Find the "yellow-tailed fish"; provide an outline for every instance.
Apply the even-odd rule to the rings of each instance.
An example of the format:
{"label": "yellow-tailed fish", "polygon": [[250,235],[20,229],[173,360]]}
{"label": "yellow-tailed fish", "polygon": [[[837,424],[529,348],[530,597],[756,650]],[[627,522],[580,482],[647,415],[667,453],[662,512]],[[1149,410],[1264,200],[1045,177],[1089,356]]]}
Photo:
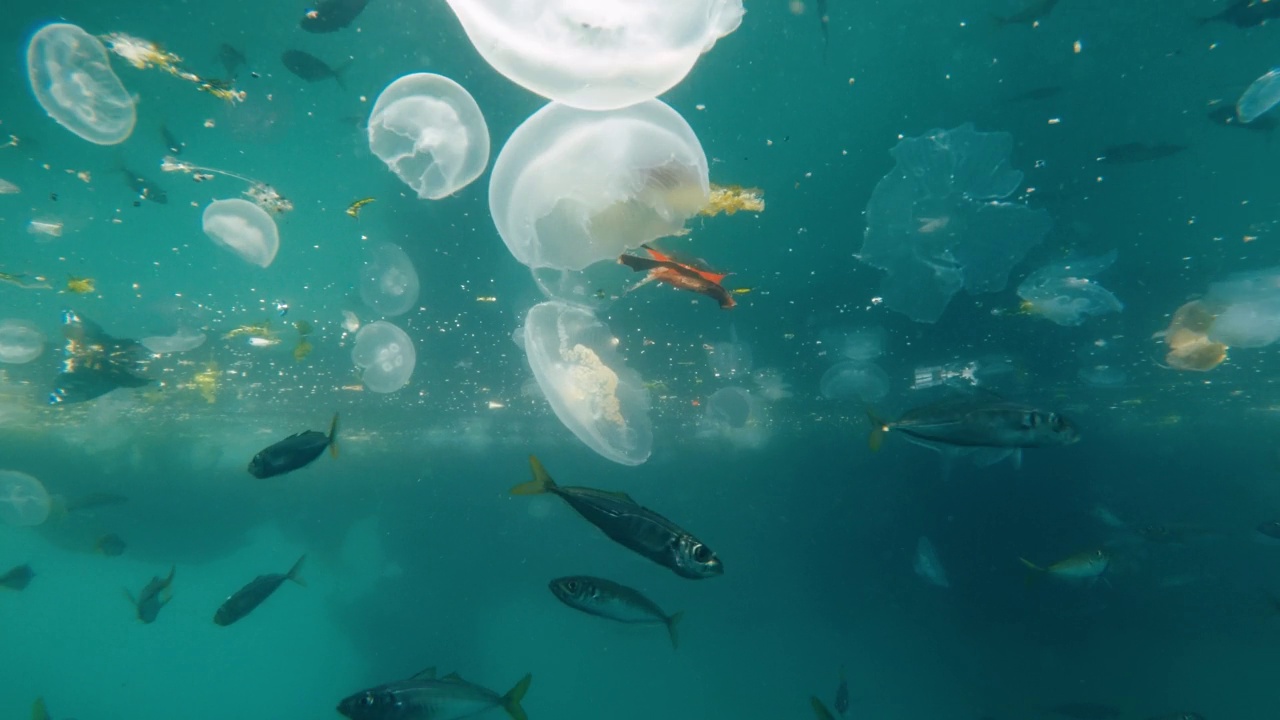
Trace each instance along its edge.
{"label": "yellow-tailed fish", "polygon": [[1046,567],[1039,566],[1025,558],[1019,557],[1021,563],[1031,570],[1069,580],[1089,580],[1099,577],[1108,567],[1110,558],[1105,549],[1096,549],[1075,554]]}
{"label": "yellow-tailed fish", "polygon": [[348,215],[354,218],[358,218],[361,209],[366,205],[375,201],[375,197],[366,197],[355,201],[349,205],[345,212]]}

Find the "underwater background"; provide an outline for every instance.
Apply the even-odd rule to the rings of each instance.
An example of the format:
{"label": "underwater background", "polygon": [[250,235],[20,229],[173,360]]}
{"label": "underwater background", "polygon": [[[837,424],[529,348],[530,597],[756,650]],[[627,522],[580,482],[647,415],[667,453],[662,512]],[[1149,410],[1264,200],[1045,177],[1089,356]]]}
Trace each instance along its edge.
{"label": "underwater background", "polygon": [[[25,718],[41,696],[55,718],[334,717],[341,697],[436,665],[503,693],[528,671],[535,677],[523,704],[531,718],[808,718],[810,694],[831,702],[843,672],[852,718],[1050,718],[1066,703],[1113,711],[1093,718],[1160,718],[1193,711],[1210,720],[1274,720],[1278,711],[1280,549],[1260,542],[1254,527],[1280,517],[1275,349],[1241,349],[1209,374],[1169,370],[1160,338],[1174,310],[1226,275],[1279,265],[1273,135],[1209,117],[1275,63],[1280,27],[1198,23],[1230,2],[1063,0],[1033,25],[994,22],[1032,4],[1016,0],[830,0],[827,49],[815,7],[779,0],[747,2],[745,19],[662,98],[691,123],[711,163],[711,181],[762,188],[767,210],[692,221],[686,248],[731,274],[739,306],[724,312],[702,297],[651,286],[623,295],[600,312],[628,365],[650,384],[654,454],[637,468],[613,464],[579,443],[528,385],[533,375],[512,334],[543,293],[504,247],[489,217],[486,176],[444,201],[420,201],[370,153],[363,124],[380,89],[407,72],[436,72],[463,84],[484,110],[496,154],[512,131],[546,101],[501,77],[478,56],[444,1],[373,0],[350,29],[318,36],[299,29],[303,2],[41,2],[7,6],[0,29],[0,134],[20,139],[0,152],[0,176],[23,190],[0,198],[0,271],[95,279],[94,293],[37,292],[0,284],[0,318],[33,322],[50,341],[36,362],[0,367],[0,467],[33,475],[57,497],[110,493],[128,500],[27,527],[0,526],[0,572],[27,562],[37,575],[22,592],[0,591],[0,716]],[[938,323],[917,323],[874,302],[883,273],[858,261],[866,204],[900,139],[967,123],[1014,136],[1012,166],[1025,172],[1025,203],[1048,212],[1054,225],[998,294],[957,294]],[[819,380],[839,356],[829,339],[851,328],[883,328],[888,392],[874,410],[892,416],[926,399],[913,385],[917,368],[976,363],[995,369],[988,388],[1069,415],[1084,437],[1072,447],[1029,450],[1021,464],[939,466],[939,456],[894,437],[872,454],[864,402],[823,398]],[[223,42],[247,57],[244,103],[224,103],[164,74],[113,65],[138,104],[138,124],[128,142],[107,148],[82,141],[48,118],[32,96],[24,64],[30,35],[52,20],[150,39],[214,75]],[[703,538],[726,564],[724,577],[691,583],[617,547],[556,498],[508,495],[527,476],[535,453],[560,483],[623,491]],[[360,391],[342,311],[373,319],[355,289],[363,244],[394,241],[411,257],[423,288],[416,309],[394,320],[412,337],[418,359],[409,385],[389,395]],[[154,385],[72,406],[47,406],[66,308],[93,319],[116,338],[169,334],[182,322],[209,333],[203,347],[153,364]],[[181,159],[267,181],[296,206],[280,218],[281,252],[268,270],[251,267],[205,238],[199,216],[209,200],[240,194],[226,177],[198,183],[158,167],[169,150],[160,126],[182,142]],[[1066,328],[1018,311],[1017,283],[1042,264],[1116,250],[1103,280],[1125,309]],[[622,626],[569,611],[546,590],[551,577],[596,574],[636,587],[669,612],[684,610],[679,651],[659,628]],[[253,453],[293,432],[323,428],[339,412],[341,456],[267,482],[244,472]],[[224,598],[260,573],[283,573],[304,553],[306,588],[289,584],[234,627],[210,622]],[[222,338],[235,327],[276,318],[286,303],[288,320],[312,323],[314,352],[295,361],[293,339],[264,349]],[[1020,556],[1044,564],[1106,546],[1112,565],[1096,584],[1030,580]],[[742,385],[762,398],[742,428],[707,427],[703,406],[713,391]],[[141,624],[125,596],[176,566],[171,600],[153,624]],[[301,49],[342,68],[342,82],[304,82],[280,64],[284,49]],[[1106,148],[1137,142],[1185,146],[1173,156],[1121,165],[1099,163]],[[930,538],[951,583],[939,588],[912,572],[919,537]],[[165,186],[168,203],[136,202],[124,166]],[[707,345],[749,346],[728,371],[709,362]],[[106,558],[94,545],[107,532],[128,543],[122,555]],[[220,372],[215,392],[202,392],[191,378],[210,367]],[[28,233],[31,220],[63,223],[60,238]],[[363,197],[377,198],[353,220],[343,210]],[[791,391],[763,392],[762,372]]]}

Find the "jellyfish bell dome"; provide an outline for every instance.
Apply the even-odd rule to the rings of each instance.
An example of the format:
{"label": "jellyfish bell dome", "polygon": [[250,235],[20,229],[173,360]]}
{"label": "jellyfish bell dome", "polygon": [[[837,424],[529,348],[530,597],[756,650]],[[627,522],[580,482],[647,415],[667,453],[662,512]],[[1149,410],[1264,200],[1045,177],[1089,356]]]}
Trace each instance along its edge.
{"label": "jellyfish bell dome", "polygon": [[416,364],[416,354],[414,346],[408,335],[400,327],[385,321],[377,321],[362,327],[357,334],[352,352],[353,363],[362,371],[362,383],[371,391],[379,393],[392,393],[402,388],[408,383]]}
{"label": "jellyfish bell dome", "polygon": [[881,399],[887,394],[889,387],[889,376],[878,366],[868,361],[845,360],[835,364],[825,372],[820,381],[820,391],[823,397],[832,400],[856,398],[869,403]]}
{"label": "jellyfish bell dome", "polygon": [[31,323],[26,321],[9,319],[0,321],[0,363],[17,364],[23,364],[36,359],[42,354],[46,337]]}
{"label": "jellyfish bell dome", "polygon": [[99,145],[113,145],[121,143],[131,135],[136,122],[135,102],[111,68],[107,51],[101,42],[78,26],[64,23],[53,23],[45,26],[35,33],[28,44],[27,55],[28,76],[32,90],[41,107],[58,123],[83,139]]}
{"label": "jellyfish bell dome", "polygon": [[480,176],[488,162],[490,146],[488,129],[479,106],[464,88],[449,78],[429,73],[416,73],[401,77],[386,87],[378,97],[370,114],[367,128],[370,150],[422,199],[439,199],[457,192]]}
{"label": "jellyfish bell dome", "polygon": [[473,45],[484,59],[505,77],[537,94],[576,107],[593,110],[617,109],[655,98],[680,82],[690,71],[700,55],[711,49],[716,40],[736,30],[744,14],[742,0],[448,0]]}
{"label": "jellyfish bell dome", "polygon": [[272,217],[264,210],[253,202],[237,198],[214,201],[207,206],[202,216],[203,230],[215,243],[233,252],[247,262],[265,268],[271,265],[278,251],[279,245],[278,229]]}
{"label": "jellyfish bell dome", "polygon": [[716,391],[707,399],[705,414],[709,421],[722,424],[730,428],[742,428],[752,419],[753,409],[753,400],[749,391],[740,387],[726,387]]}
{"label": "jellyfish bell dome", "polygon": [[615,261],[623,252],[659,238],[682,233],[684,223],[707,204],[710,193],[706,155],[686,120],[661,101],[652,100],[619,111],[591,112],[556,103],[545,106],[516,129],[495,160],[489,191],[490,212],[500,235],[515,258],[529,267],[580,270],[602,260]]}
{"label": "jellyfish bell dome", "polygon": [[0,470],[0,523],[12,526],[25,527],[40,525],[48,518],[50,507],[50,496],[39,480],[25,473],[9,470]]}
{"label": "jellyfish bell dome", "polygon": [[603,457],[623,465],[639,465],[647,460],[652,450],[652,430],[648,413],[649,399],[641,378],[626,366],[615,350],[616,340],[608,329],[589,309],[557,300],[550,300],[531,307],[524,324],[524,349],[535,379],[559,420],[585,444]]}
{"label": "jellyfish bell dome", "polygon": [[416,306],[419,294],[419,279],[412,262],[406,253],[398,246],[392,243],[381,242],[365,247],[360,279],[360,295],[365,304],[374,310],[387,316],[401,315]]}

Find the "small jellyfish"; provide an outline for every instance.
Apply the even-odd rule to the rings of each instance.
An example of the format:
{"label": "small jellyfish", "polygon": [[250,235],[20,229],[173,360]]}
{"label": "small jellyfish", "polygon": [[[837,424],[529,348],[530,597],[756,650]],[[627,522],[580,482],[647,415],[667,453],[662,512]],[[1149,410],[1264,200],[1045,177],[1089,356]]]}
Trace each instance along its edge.
{"label": "small jellyfish", "polygon": [[136,121],[135,103],[111,68],[106,49],[100,41],[77,26],[63,23],[53,23],[45,26],[35,33],[28,44],[27,67],[31,88],[39,104],[55,121],[82,138],[95,144],[112,145],[121,143],[131,135]]}
{"label": "small jellyfish", "polygon": [[187,352],[198,348],[206,342],[206,335],[198,331],[189,329],[181,329],[172,336],[151,336],[142,338],[139,342],[148,350],[153,353],[159,355]]}
{"label": "small jellyfish", "polygon": [[45,337],[34,324],[21,320],[0,320],[0,362],[11,364],[23,364],[34,360],[40,356],[44,349]]}
{"label": "small jellyfish", "polygon": [[870,327],[868,328],[835,328],[822,331],[820,335],[820,343],[826,351],[846,359],[867,361],[876,359],[883,354],[886,338],[885,330],[880,327]]}
{"label": "small jellyfish", "polygon": [[203,212],[203,230],[215,243],[230,250],[247,262],[265,268],[271,265],[279,249],[279,239],[277,226],[269,214],[255,203],[237,198],[213,201]]}
{"label": "small jellyfish", "polygon": [[768,368],[755,372],[752,377],[756,384],[761,396],[765,399],[771,401],[777,401],[793,397],[789,384],[778,370]]}
{"label": "small jellyfish", "polygon": [[716,40],[738,29],[744,12],[741,0],[589,0],[447,0],[477,51],[502,75],[533,92],[574,107],[592,110],[609,110],[628,107],[654,98],[675,86],[687,75],[701,54],[710,51]]}
{"label": "small jellyfish", "polygon": [[371,112],[367,127],[370,150],[423,199],[439,199],[457,192],[480,176],[488,162],[490,142],[487,126],[477,103],[465,89],[449,78],[429,73],[416,73],[399,78],[386,87],[378,97]]}
{"label": "small jellyfish", "polygon": [[820,381],[820,391],[823,397],[832,400],[851,399],[856,398],[868,403],[882,399],[887,393],[889,388],[889,376],[879,367],[872,362],[845,360],[834,365],[825,372]]}
{"label": "small jellyfish", "polygon": [[361,379],[365,387],[376,393],[391,393],[403,388],[408,382],[415,368],[416,356],[414,345],[408,335],[400,327],[385,321],[377,321],[362,327],[357,334],[352,352],[352,361],[362,372]]}
{"label": "small jellyfish", "polygon": [[25,473],[9,470],[0,470],[0,523],[12,526],[27,527],[40,525],[48,518],[50,507],[50,496],[39,480]]}
{"label": "small jellyfish", "polygon": [[1128,375],[1123,369],[1109,365],[1098,364],[1082,367],[1078,372],[1078,376],[1088,385],[1100,388],[1112,388],[1124,386],[1128,379]]}
{"label": "small jellyfish", "polygon": [[407,312],[416,305],[419,294],[419,279],[412,262],[406,253],[397,245],[385,241],[366,246],[360,276],[360,296],[364,303],[372,309],[386,316],[393,317]]}
{"label": "small jellyfish", "polygon": [[500,236],[516,259],[530,267],[578,271],[600,261],[615,261],[623,252],[659,238],[684,233],[684,224],[706,205],[709,193],[708,165],[704,151],[687,122],[666,104],[652,100],[621,110],[591,113],[554,102],[538,111],[515,130],[495,160],[489,187],[489,208]]}
{"label": "small jellyfish", "polygon": [[527,314],[523,331],[524,350],[535,379],[559,420],[588,447],[607,459],[625,465],[638,465],[646,461],[651,453],[653,437],[649,416],[649,397],[641,378],[627,367],[616,351],[617,340],[590,310],[552,299],[536,305]]}
{"label": "small jellyfish", "polygon": [[708,421],[721,424],[729,428],[741,428],[746,426],[752,417],[753,404],[751,395],[749,391],[740,387],[726,387],[716,391],[707,399],[705,412]]}
{"label": "small jellyfish", "polygon": [[739,340],[736,331],[736,326],[731,326],[730,340],[726,342],[717,342],[706,345],[709,365],[714,376],[718,378],[731,379],[745,375],[752,369],[753,356],[750,345]]}
{"label": "small jellyfish", "polygon": [[1035,271],[1019,285],[1017,292],[1022,301],[1025,312],[1043,317],[1057,324],[1065,326],[1079,326],[1087,318],[1123,310],[1123,305],[1113,294],[1091,278],[1112,265],[1116,258],[1116,251],[1095,258],[1085,258],[1047,265]]}

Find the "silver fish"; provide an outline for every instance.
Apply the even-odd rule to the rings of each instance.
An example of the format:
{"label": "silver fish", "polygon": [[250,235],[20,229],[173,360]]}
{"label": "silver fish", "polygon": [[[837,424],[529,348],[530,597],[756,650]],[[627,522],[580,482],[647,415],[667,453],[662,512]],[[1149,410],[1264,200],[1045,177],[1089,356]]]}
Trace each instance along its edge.
{"label": "silver fish", "polygon": [[667,629],[673,649],[678,649],[677,625],[683,616],[681,611],[668,616],[658,605],[636,590],[606,579],[587,576],[571,576],[554,579],[549,584],[550,590],[556,597],[568,606],[586,613],[624,623],[635,624],[663,624]]}
{"label": "silver fish", "polygon": [[918,441],[961,447],[1026,448],[1070,445],[1081,439],[1078,430],[1069,420],[1057,413],[983,394],[976,396],[959,396],[911,410],[895,421],[885,421],[871,415],[873,428],[868,442],[873,452],[881,447],[885,434],[892,430],[897,430]]}
{"label": "silver fish", "polygon": [[373,687],[356,693],[342,700],[337,707],[338,712],[352,720],[457,720],[474,716],[501,706],[513,720],[528,720],[520,703],[527,691],[532,679],[530,674],[525,675],[512,689],[502,696],[488,689],[463,680],[456,673],[437,679],[435,668],[429,668],[407,679]]}

